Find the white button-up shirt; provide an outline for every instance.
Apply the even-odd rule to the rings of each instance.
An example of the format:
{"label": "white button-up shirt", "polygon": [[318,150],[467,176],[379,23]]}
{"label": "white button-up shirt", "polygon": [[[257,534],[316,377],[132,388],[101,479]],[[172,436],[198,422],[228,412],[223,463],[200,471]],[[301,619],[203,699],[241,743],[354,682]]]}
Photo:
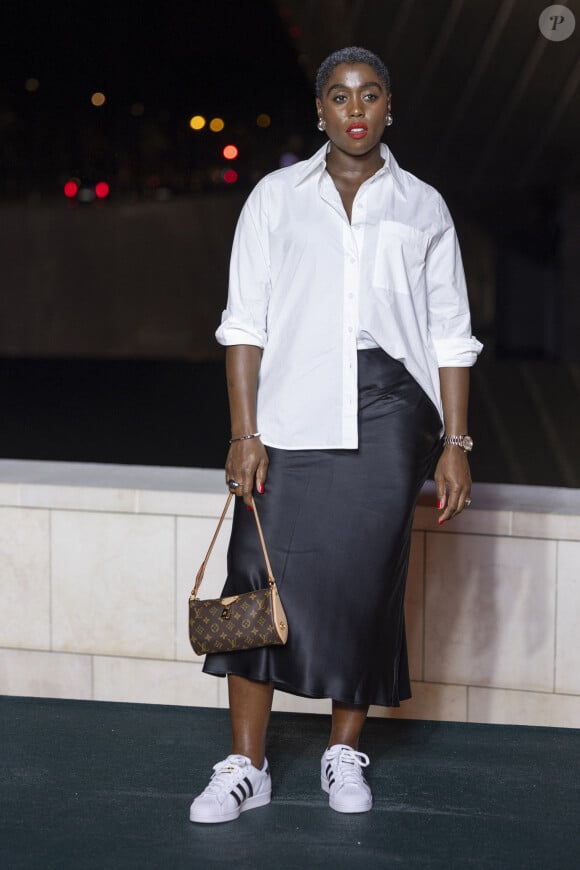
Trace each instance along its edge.
{"label": "white button-up shirt", "polygon": [[386,145],[380,145],[384,164],[356,193],[350,224],[339,194],[326,168],[326,144],[311,158],[265,176],[249,196],[240,215],[232,248],[228,302],[215,337],[222,345],[254,345],[263,349],[258,388],[257,424],[265,445],[288,449],[356,448],[358,444],[357,415],[357,347],[379,346],[402,363],[442,413],[438,367],[472,366],[483,346],[472,336],[466,286],[457,238],[449,212],[439,192],[399,167]]}

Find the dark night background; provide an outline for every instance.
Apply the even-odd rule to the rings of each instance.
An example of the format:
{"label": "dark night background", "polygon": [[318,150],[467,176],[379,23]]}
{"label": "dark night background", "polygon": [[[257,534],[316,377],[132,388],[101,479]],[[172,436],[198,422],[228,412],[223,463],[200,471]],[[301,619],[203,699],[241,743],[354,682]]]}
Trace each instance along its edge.
{"label": "dark night background", "polygon": [[[212,339],[227,292],[227,263],[234,225],[245,195],[262,175],[288,160],[308,157],[324,140],[314,127],[313,74],[327,53],[346,44],[363,44],[384,57],[393,76],[395,123],[387,139],[401,165],[440,189],[456,218],[470,288],[475,332],[486,348],[472,375],[471,430],[477,444],[471,467],[476,480],[580,487],[580,300],[578,292],[580,204],[580,27],[564,42],[551,42],[538,33],[538,16],[547,3],[530,0],[343,0],[171,2],[149,6],[133,3],[22,2],[2,3],[0,70],[0,245],[2,314],[0,318],[0,453],[3,457],[217,467],[222,464],[229,432],[221,350]],[[224,119],[224,131],[192,130],[188,122],[193,115]],[[227,143],[239,148],[239,157],[227,162],[220,152]],[[75,198],[64,197],[64,184],[74,179],[80,190]],[[110,188],[104,200],[94,196],[99,180]],[[106,95],[102,107],[90,104],[94,92]],[[259,114],[269,115],[268,127],[255,123]],[[579,20],[580,1],[567,3]]]}

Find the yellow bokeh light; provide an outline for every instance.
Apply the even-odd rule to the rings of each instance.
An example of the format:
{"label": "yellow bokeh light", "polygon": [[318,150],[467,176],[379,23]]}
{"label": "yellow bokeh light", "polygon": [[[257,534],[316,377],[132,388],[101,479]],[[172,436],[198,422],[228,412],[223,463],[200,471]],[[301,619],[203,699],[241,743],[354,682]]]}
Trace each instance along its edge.
{"label": "yellow bokeh light", "polygon": [[94,92],[91,97],[91,102],[93,106],[99,107],[105,104],[106,99],[105,95],[101,92]]}
{"label": "yellow bokeh light", "polygon": [[256,123],[260,128],[266,128],[270,126],[271,122],[271,118],[267,113],[262,113],[257,116]]}
{"label": "yellow bokeh light", "polygon": [[40,84],[38,79],[34,78],[28,78],[26,81],[24,86],[26,91],[31,93],[38,90]]}
{"label": "yellow bokeh light", "polygon": [[216,117],[211,120],[209,125],[211,132],[220,132],[225,128],[225,124],[222,118]]}
{"label": "yellow bokeh light", "polygon": [[192,130],[200,130],[204,128],[206,124],[206,118],[200,115],[195,115],[190,118],[189,125]]}

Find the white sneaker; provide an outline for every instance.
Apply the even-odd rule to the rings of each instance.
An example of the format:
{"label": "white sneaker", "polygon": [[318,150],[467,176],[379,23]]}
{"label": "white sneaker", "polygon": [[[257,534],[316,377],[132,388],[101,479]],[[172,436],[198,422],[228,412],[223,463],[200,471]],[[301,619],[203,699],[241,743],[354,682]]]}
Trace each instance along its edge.
{"label": "white sneaker", "polygon": [[217,823],[230,821],[239,817],[240,813],[268,804],[271,799],[271,780],[268,763],[266,759],[261,770],[253,766],[249,758],[242,755],[229,755],[225,760],[220,762],[213,767],[214,772],[207,787],[193,802],[190,809],[190,821],[201,823]]}
{"label": "white sneaker", "polygon": [[325,750],[321,762],[321,787],[329,796],[329,806],[337,812],[346,813],[359,813],[369,811],[372,807],[373,800],[371,791],[362,773],[362,768],[368,766],[370,762],[369,758],[366,754],[356,751],[347,745],[337,744]]}

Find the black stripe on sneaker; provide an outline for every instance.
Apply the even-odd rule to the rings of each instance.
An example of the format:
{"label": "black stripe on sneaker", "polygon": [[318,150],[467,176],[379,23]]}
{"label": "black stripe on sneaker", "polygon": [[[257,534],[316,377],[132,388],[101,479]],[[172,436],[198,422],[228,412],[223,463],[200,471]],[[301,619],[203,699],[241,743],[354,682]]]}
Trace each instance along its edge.
{"label": "black stripe on sneaker", "polygon": [[248,790],[248,796],[251,797],[253,796],[253,788],[250,780],[246,777],[245,776],[243,781],[247,784]]}
{"label": "black stripe on sneaker", "polygon": [[232,790],[230,793],[235,799],[237,803],[238,806],[240,806],[242,802],[235,790]]}
{"label": "black stripe on sneaker", "polygon": [[246,791],[244,787],[241,783],[238,783],[234,788],[238,789],[241,795],[242,800],[245,800],[247,797]]}
{"label": "black stripe on sneaker", "polygon": [[328,782],[329,786],[333,785],[335,781],[335,778],[333,772],[331,763],[328,763],[326,769],[326,775]]}

